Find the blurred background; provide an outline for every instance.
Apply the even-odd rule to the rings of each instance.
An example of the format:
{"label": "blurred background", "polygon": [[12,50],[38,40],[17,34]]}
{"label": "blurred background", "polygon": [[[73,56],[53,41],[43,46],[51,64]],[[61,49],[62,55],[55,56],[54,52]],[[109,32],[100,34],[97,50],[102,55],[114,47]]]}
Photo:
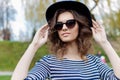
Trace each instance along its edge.
{"label": "blurred background", "polygon": [[[23,54],[26,49],[30,43],[35,33],[42,25],[46,23],[45,14],[45,12],[48,6],[53,3],[59,1],[65,1],[63,0],[0,0],[0,80],[10,80],[11,75],[20,58]],[[105,27],[108,38],[114,48],[117,52],[120,57],[120,15],[120,0],[72,0],[75,1],[79,1],[86,4],[90,10],[94,18],[99,22]],[[48,54],[48,51],[46,45],[45,45],[40,49],[39,49],[34,58],[30,68],[33,67],[34,63],[38,60],[44,55]],[[104,53],[104,52],[94,41],[93,43],[93,53],[96,54],[100,50],[103,56],[104,54],[107,64],[111,66],[107,57]],[[67,0],[69,1],[71,0]]]}

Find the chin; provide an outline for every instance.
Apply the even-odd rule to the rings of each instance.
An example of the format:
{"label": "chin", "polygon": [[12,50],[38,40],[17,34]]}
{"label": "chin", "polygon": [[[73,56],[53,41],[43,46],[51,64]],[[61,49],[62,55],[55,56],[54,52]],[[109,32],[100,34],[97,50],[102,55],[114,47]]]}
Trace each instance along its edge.
{"label": "chin", "polygon": [[62,39],[63,42],[71,42],[75,40],[67,39]]}

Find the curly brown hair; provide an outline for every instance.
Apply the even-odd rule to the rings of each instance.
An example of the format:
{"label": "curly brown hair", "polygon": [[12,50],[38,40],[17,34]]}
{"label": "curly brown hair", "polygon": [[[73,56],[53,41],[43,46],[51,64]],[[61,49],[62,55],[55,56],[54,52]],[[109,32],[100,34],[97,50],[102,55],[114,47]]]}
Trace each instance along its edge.
{"label": "curly brown hair", "polygon": [[76,41],[78,48],[79,53],[81,53],[80,56],[83,60],[83,56],[85,56],[88,52],[89,48],[90,50],[91,44],[92,32],[89,25],[88,19],[86,17],[79,14],[75,11],[73,10],[69,10],[59,9],[61,10],[57,10],[54,16],[49,22],[50,23],[48,23],[50,27],[49,32],[49,36],[48,36],[50,43],[51,47],[50,45],[50,51],[54,54],[59,58],[61,59],[66,52],[67,50],[66,46],[67,44],[68,43],[64,42],[60,39],[57,31],[55,31],[54,26],[56,23],[57,19],[60,14],[65,12],[69,12],[73,15],[74,19],[78,22],[79,27],[79,31]]}

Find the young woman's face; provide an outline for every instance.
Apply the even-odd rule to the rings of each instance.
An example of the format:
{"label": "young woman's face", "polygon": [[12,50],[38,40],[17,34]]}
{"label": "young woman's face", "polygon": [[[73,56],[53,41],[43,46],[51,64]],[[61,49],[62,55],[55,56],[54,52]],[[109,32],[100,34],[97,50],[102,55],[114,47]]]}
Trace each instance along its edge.
{"label": "young woman's face", "polygon": [[58,31],[58,34],[60,38],[63,42],[70,42],[75,41],[78,35],[79,29],[78,23],[77,22],[74,18],[72,14],[69,12],[66,12],[62,13],[58,16],[57,25],[55,26]]}

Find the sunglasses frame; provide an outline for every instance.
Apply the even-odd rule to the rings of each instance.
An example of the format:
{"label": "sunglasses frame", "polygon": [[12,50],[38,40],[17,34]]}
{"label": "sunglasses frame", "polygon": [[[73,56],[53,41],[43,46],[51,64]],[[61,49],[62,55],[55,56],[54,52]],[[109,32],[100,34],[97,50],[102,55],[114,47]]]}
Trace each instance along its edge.
{"label": "sunglasses frame", "polygon": [[72,19],[70,19],[65,22],[66,23],[60,22],[56,22],[55,27],[54,25],[54,29],[58,31],[58,30],[62,30],[64,23],[68,29],[70,29],[74,27],[77,21],[78,20]]}

